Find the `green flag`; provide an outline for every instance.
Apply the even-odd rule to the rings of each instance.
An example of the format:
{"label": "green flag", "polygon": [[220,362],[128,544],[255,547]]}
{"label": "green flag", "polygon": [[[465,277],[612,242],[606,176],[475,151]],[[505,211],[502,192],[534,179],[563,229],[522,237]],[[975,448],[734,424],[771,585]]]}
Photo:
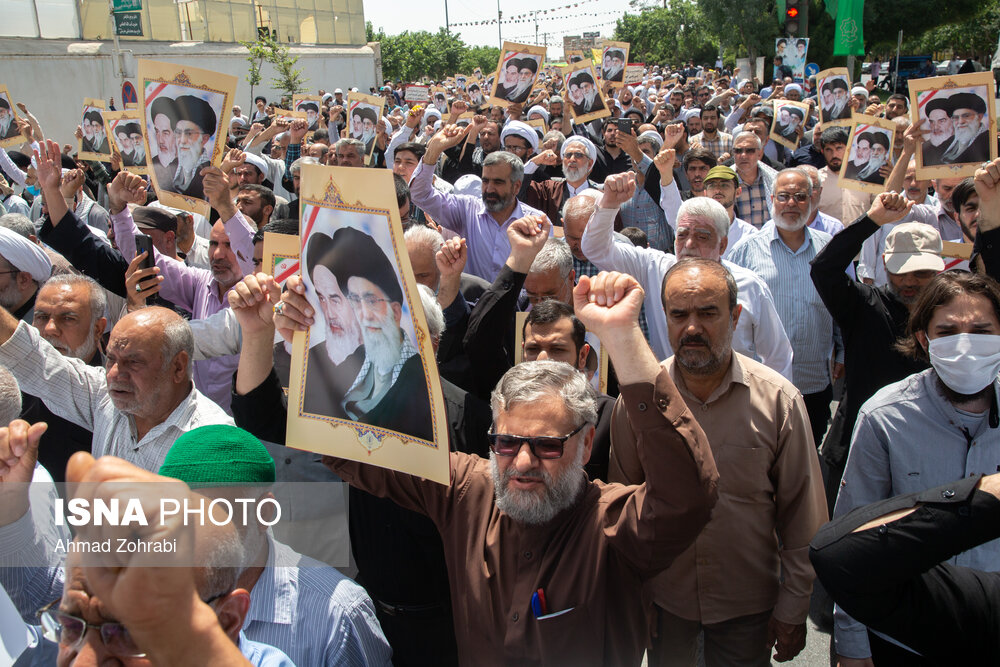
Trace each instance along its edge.
{"label": "green flag", "polygon": [[864,0],[839,0],[837,4],[836,28],[833,55],[864,55],[863,22]]}

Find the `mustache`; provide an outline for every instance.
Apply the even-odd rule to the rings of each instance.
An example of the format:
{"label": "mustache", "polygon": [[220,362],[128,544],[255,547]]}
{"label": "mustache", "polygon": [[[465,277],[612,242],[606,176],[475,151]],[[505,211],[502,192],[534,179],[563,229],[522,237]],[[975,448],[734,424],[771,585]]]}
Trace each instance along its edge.
{"label": "mustache", "polygon": [[680,343],[680,347],[689,344],[699,344],[707,346],[705,347],[710,347],[710,344],[708,340],[702,336],[698,335],[689,335],[681,338]]}

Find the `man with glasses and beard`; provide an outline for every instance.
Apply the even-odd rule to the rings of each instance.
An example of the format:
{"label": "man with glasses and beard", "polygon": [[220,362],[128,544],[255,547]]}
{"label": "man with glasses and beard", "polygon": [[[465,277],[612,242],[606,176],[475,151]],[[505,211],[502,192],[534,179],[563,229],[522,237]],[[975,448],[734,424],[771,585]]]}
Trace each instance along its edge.
{"label": "man with glasses and beard", "polygon": [[814,442],[820,442],[826,430],[832,396],[830,363],[834,349],[834,322],[809,279],[810,261],[830,240],[830,235],[807,227],[812,214],[813,181],[805,171],[793,167],[780,172],[774,182],[773,218],[758,231],[743,241],[730,256],[730,261],[750,270],[763,279],[770,289],[780,319],[793,348],[792,381],[802,394],[809,413]]}
{"label": "man with glasses and beard", "polygon": [[942,161],[946,164],[969,163],[981,163],[990,159],[989,140],[989,122],[984,120],[986,113],[986,102],[975,93],[958,93],[949,97],[948,101],[954,136],[952,142],[942,154]]}

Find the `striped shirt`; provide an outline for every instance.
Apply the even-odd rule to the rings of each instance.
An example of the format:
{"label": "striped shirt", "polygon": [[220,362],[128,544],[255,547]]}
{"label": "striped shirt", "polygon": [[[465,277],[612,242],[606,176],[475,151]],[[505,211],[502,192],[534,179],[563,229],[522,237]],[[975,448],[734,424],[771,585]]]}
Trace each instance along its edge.
{"label": "striped shirt", "polygon": [[296,665],[340,665],[364,667],[391,664],[391,650],[377,620],[373,603],[363,588],[333,568],[296,552],[286,545],[277,542],[268,534],[269,551],[267,564],[251,593],[251,603],[242,629],[249,639],[275,646],[285,652]]}
{"label": "striped shirt", "polygon": [[748,183],[738,174],[739,183],[742,189],[736,200],[736,215],[759,229],[772,217],[771,211],[773,188],[777,172],[763,163],[758,161],[757,167],[758,173],[757,177],[753,183]]}
{"label": "striped shirt", "polygon": [[734,140],[733,135],[718,130],[716,139],[710,140],[705,137],[704,132],[699,133],[691,137],[689,143],[693,146],[699,145],[713,153],[717,159],[726,154],[732,155]]}
{"label": "striped shirt", "polygon": [[64,356],[40,336],[37,330],[22,321],[9,339],[0,346],[0,363],[9,369],[25,392],[39,397],[54,414],[93,432],[92,454],[96,458],[107,455],[117,456],[149,471],[158,471],[169,449],[180,435],[197,427],[213,424],[234,425],[233,419],[217,404],[192,387],[189,393],[166,418],[138,440],[133,417],[116,409],[109,396],[105,369],[88,365],[85,361]]}
{"label": "striped shirt", "polygon": [[780,237],[773,221],[769,221],[761,230],[744,240],[731,256],[731,261],[752,271],[767,284],[774,299],[776,310],[793,348],[792,381],[803,394],[811,394],[824,390],[830,383],[830,362],[833,350],[834,327],[832,317],[823,303],[810,278],[810,262],[832,237],[823,232],[805,228],[806,240],[796,251],[792,251]]}

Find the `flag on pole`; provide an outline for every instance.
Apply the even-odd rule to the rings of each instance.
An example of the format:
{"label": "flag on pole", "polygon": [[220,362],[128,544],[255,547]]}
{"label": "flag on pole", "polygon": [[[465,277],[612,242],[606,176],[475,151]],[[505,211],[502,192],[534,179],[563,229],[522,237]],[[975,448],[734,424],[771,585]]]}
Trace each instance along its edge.
{"label": "flag on pole", "polygon": [[838,0],[837,6],[836,27],[833,55],[864,56],[863,22],[864,0]]}

